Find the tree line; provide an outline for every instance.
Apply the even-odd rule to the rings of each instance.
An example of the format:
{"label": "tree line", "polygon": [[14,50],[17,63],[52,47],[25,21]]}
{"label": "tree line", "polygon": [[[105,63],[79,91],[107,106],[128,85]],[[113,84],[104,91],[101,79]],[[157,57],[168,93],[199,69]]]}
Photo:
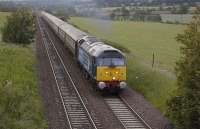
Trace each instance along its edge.
{"label": "tree line", "polygon": [[156,6],[164,4],[169,5],[173,5],[177,4],[188,3],[190,5],[195,5],[196,2],[199,2],[199,0],[151,0],[153,1],[145,0],[95,0],[95,1],[99,6],[104,7],[118,7],[122,5],[122,4],[125,5],[130,5],[130,3],[139,5],[144,6],[153,6],[157,5]]}
{"label": "tree line", "polygon": [[[189,12],[190,5],[181,4],[180,6],[176,7],[175,6],[167,7],[160,6],[159,8],[143,8],[140,6],[125,6],[119,7],[111,11],[110,16],[111,19],[114,20],[125,20],[142,21],[152,21],[161,22],[161,18],[160,14],[164,13],[173,14],[183,14],[194,13],[194,10],[193,12]],[[198,9],[199,7],[197,6],[196,8]]]}

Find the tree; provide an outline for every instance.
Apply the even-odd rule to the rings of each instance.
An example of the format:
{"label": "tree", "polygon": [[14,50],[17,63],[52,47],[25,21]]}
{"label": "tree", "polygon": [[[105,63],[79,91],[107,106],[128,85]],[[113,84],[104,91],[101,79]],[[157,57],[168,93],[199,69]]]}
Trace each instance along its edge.
{"label": "tree", "polygon": [[187,5],[181,5],[178,11],[179,14],[187,14],[189,9],[189,6]]}
{"label": "tree", "polygon": [[114,20],[116,15],[115,16],[115,12],[113,12],[110,14],[110,18],[113,20]]}
{"label": "tree", "polygon": [[12,13],[11,15],[7,17],[7,21],[2,29],[2,37],[3,41],[8,42],[12,42],[22,44],[28,44],[32,42],[33,41],[35,29],[34,24],[34,18],[32,13],[31,10],[30,10],[26,8],[22,8],[18,10],[17,11]]}
{"label": "tree", "polygon": [[176,39],[182,44],[181,50],[182,56],[180,60],[177,64],[176,68],[178,87],[176,96],[173,97],[168,101],[167,106],[168,104],[168,109],[167,114],[174,124],[176,129],[200,129],[200,17],[196,16],[194,19],[188,26],[184,33],[185,34],[179,34]]}
{"label": "tree", "polygon": [[171,9],[171,13],[174,14],[178,13],[177,12],[177,9],[174,5]]}
{"label": "tree", "polygon": [[164,11],[164,9],[162,5],[159,6],[159,11]]}
{"label": "tree", "polygon": [[196,6],[196,11],[195,12],[196,14],[200,14],[200,6]]}
{"label": "tree", "polygon": [[130,13],[128,9],[127,10],[125,6],[122,6],[121,9],[121,13],[124,18],[124,19],[128,19]]}

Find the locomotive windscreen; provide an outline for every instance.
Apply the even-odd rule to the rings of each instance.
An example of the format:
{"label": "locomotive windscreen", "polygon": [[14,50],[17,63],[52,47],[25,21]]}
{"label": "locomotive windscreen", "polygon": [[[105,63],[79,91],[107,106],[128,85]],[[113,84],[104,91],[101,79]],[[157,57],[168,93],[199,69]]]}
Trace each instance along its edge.
{"label": "locomotive windscreen", "polygon": [[124,66],[125,64],[125,62],[123,58],[98,58],[96,61],[97,66]]}
{"label": "locomotive windscreen", "polygon": [[98,56],[100,58],[124,58],[124,57],[120,52],[112,50],[108,50],[110,51],[105,51]]}
{"label": "locomotive windscreen", "polygon": [[96,64],[99,66],[123,66],[125,65],[125,61],[124,57],[120,52],[116,51],[106,51],[102,53],[96,60]]}

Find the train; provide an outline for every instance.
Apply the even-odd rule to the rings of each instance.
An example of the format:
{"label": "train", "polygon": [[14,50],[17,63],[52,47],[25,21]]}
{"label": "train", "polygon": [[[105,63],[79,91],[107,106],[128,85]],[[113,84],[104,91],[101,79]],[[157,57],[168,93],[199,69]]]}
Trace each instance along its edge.
{"label": "train", "polygon": [[97,38],[88,34],[88,33],[84,32],[81,30],[49,13],[42,11],[41,13],[40,11],[40,16],[48,25],[60,39],[64,44],[65,47],[72,53],[75,58],[74,59],[76,60],[83,70],[85,76],[94,82],[96,88],[100,89],[101,90],[107,90],[105,89],[112,90],[119,90],[123,89],[127,87],[126,76],[126,59],[124,54],[118,49],[117,49],[110,45],[108,45]]}

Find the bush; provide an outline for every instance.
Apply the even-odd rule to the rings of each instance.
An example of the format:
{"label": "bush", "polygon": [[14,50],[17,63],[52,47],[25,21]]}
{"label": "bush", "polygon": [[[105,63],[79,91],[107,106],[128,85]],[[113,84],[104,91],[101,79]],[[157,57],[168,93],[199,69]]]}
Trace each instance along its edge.
{"label": "bush", "polygon": [[32,13],[31,10],[30,10],[26,8],[21,8],[7,17],[7,21],[2,29],[2,37],[3,41],[8,42],[12,42],[20,44],[28,44],[32,42],[33,41],[35,29],[34,24],[34,18]]}
{"label": "bush", "polygon": [[175,125],[175,129],[200,129],[200,100],[199,102],[200,94],[200,41],[200,17],[195,17],[193,22],[191,22],[187,29],[186,29],[184,34],[179,34],[177,37],[177,41],[181,43],[182,45],[181,49],[182,57],[178,63],[176,68],[178,85],[177,95],[171,98],[172,99],[168,101],[168,115],[171,119]]}

